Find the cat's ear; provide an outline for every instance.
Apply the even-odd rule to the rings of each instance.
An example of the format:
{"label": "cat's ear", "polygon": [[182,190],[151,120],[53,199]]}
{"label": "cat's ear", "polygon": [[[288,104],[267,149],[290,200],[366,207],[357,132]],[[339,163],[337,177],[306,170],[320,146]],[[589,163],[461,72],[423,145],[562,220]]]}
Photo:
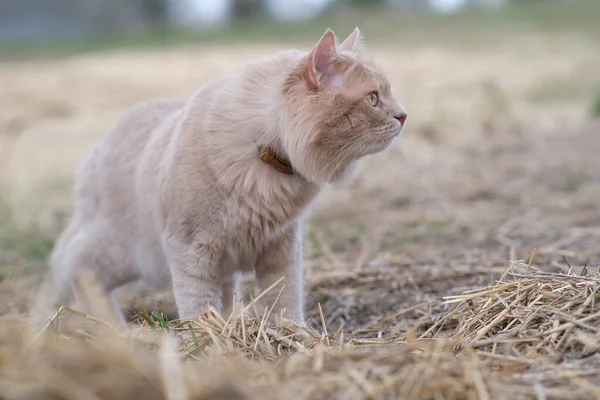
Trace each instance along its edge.
{"label": "cat's ear", "polygon": [[320,86],[322,79],[329,71],[332,61],[336,54],[336,41],[334,33],[331,29],[328,28],[322,37],[309,54],[309,65],[308,76],[311,84],[316,88]]}
{"label": "cat's ear", "polygon": [[344,40],[340,47],[343,50],[358,51],[362,50],[362,36],[360,31],[357,26],[352,33]]}

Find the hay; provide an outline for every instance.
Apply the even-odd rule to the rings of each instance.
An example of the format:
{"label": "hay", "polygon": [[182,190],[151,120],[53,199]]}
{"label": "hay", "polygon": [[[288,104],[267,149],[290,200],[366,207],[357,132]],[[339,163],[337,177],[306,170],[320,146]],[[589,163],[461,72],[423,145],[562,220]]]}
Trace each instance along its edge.
{"label": "hay", "polygon": [[[343,331],[328,332],[321,313],[322,330],[302,327],[284,319],[274,320],[267,310],[257,312],[254,301],[246,306],[239,304],[230,318],[226,320],[213,310],[196,320],[166,322],[158,315],[144,314],[136,328],[124,330],[67,308],[61,309],[42,331],[35,331],[25,318],[5,316],[0,319],[0,391],[3,399],[130,399],[339,399],[441,399],[600,398],[600,365],[599,348],[600,312],[596,306],[600,277],[597,271],[576,274],[571,270],[565,274],[547,273],[521,262],[513,262],[497,282],[486,287],[443,298],[454,307],[419,335],[416,328],[403,337],[360,339],[345,337]],[[57,325],[59,314],[71,314],[70,324]]]}
{"label": "hay", "polygon": [[[481,290],[472,290],[457,296],[445,296],[446,303],[459,304],[441,323],[453,319],[459,322],[454,334],[468,341],[471,347],[495,353],[500,348],[510,343],[510,352],[528,357],[542,357],[548,362],[556,363],[571,358],[580,358],[590,356],[600,349],[600,309],[596,304],[600,282],[600,277],[597,272],[593,275],[587,275],[587,269],[580,275],[576,275],[572,269],[566,274],[554,273],[546,273],[523,263],[513,263],[503,276],[494,285]],[[525,272],[514,272],[518,268],[525,269]],[[508,277],[515,278],[509,281]]]}

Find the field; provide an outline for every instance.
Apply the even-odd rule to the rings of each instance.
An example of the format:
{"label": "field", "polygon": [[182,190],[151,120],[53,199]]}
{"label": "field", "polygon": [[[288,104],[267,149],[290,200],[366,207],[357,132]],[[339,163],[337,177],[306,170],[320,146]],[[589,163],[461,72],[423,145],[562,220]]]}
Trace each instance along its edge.
{"label": "field", "polygon": [[[351,13],[290,30],[278,43],[272,36],[283,28],[242,28],[216,41],[182,36],[169,43],[127,42],[93,46],[94,52],[62,47],[53,56],[21,57],[10,50],[0,62],[0,396],[5,399],[347,399],[595,399],[600,398],[600,128],[600,31],[591,17],[600,11],[595,1],[551,6],[534,5],[493,15],[477,12],[453,18],[407,17],[374,13],[364,21]],[[410,114],[404,134],[393,148],[365,160],[359,180],[327,189],[304,228],[308,326],[272,325],[254,314],[250,299],[228,320],[212,312],[195,321],[171,321],[175,312],[170,290],[122,300],[133,322],[128,330],[115,329],[103,315],[87,316],[63,308],[61,322],[45,301],[45,259],[72,210],[71,188],[74,169],[94,141],[103,136],[124,110],[149,97],[188,95],[209,79],[238,71],[245,62],[291,45],[308,49],[329,24],[340,37],[360,23],[375,61],[388,73],[395,94]],[[87,288],[99,306],[106,301]],[[236,44],[235,35],[252,38]]]}

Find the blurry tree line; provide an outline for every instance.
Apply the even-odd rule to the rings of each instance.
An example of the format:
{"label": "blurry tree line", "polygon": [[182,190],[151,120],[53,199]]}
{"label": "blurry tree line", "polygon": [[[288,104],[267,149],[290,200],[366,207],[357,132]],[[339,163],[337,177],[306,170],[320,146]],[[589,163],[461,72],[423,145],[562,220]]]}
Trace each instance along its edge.
{"label": "blurry tree line", "polygon": [[501,5],[509,1],[541,1],[539,0],[0,0],[0,42],[14,40],[36,40],[48,38],[79,38],[89,36],[146,30],[167,29],[171,27],[181,27],[199,29],[217,27],[236,20],[268,17],[281,22],[305,20],[313,18],[332,6],[354,5],[367,6],[377,5],[404,8],[432,8],[441,11],[453,11],[469,3]]}

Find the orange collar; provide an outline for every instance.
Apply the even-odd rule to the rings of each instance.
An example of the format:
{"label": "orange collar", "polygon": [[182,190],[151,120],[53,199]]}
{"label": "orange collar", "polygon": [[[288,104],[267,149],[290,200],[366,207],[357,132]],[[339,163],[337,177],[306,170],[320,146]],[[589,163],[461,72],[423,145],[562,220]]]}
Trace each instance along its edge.
{"label": "orange collar", "polygon": [[292,167],[289,163],[282,160],[278,158],[275,152],[272,148],[259,145],[258,147],[260,159],[274,168],[278,171],[285,174],[292,175],[294,174]]}

